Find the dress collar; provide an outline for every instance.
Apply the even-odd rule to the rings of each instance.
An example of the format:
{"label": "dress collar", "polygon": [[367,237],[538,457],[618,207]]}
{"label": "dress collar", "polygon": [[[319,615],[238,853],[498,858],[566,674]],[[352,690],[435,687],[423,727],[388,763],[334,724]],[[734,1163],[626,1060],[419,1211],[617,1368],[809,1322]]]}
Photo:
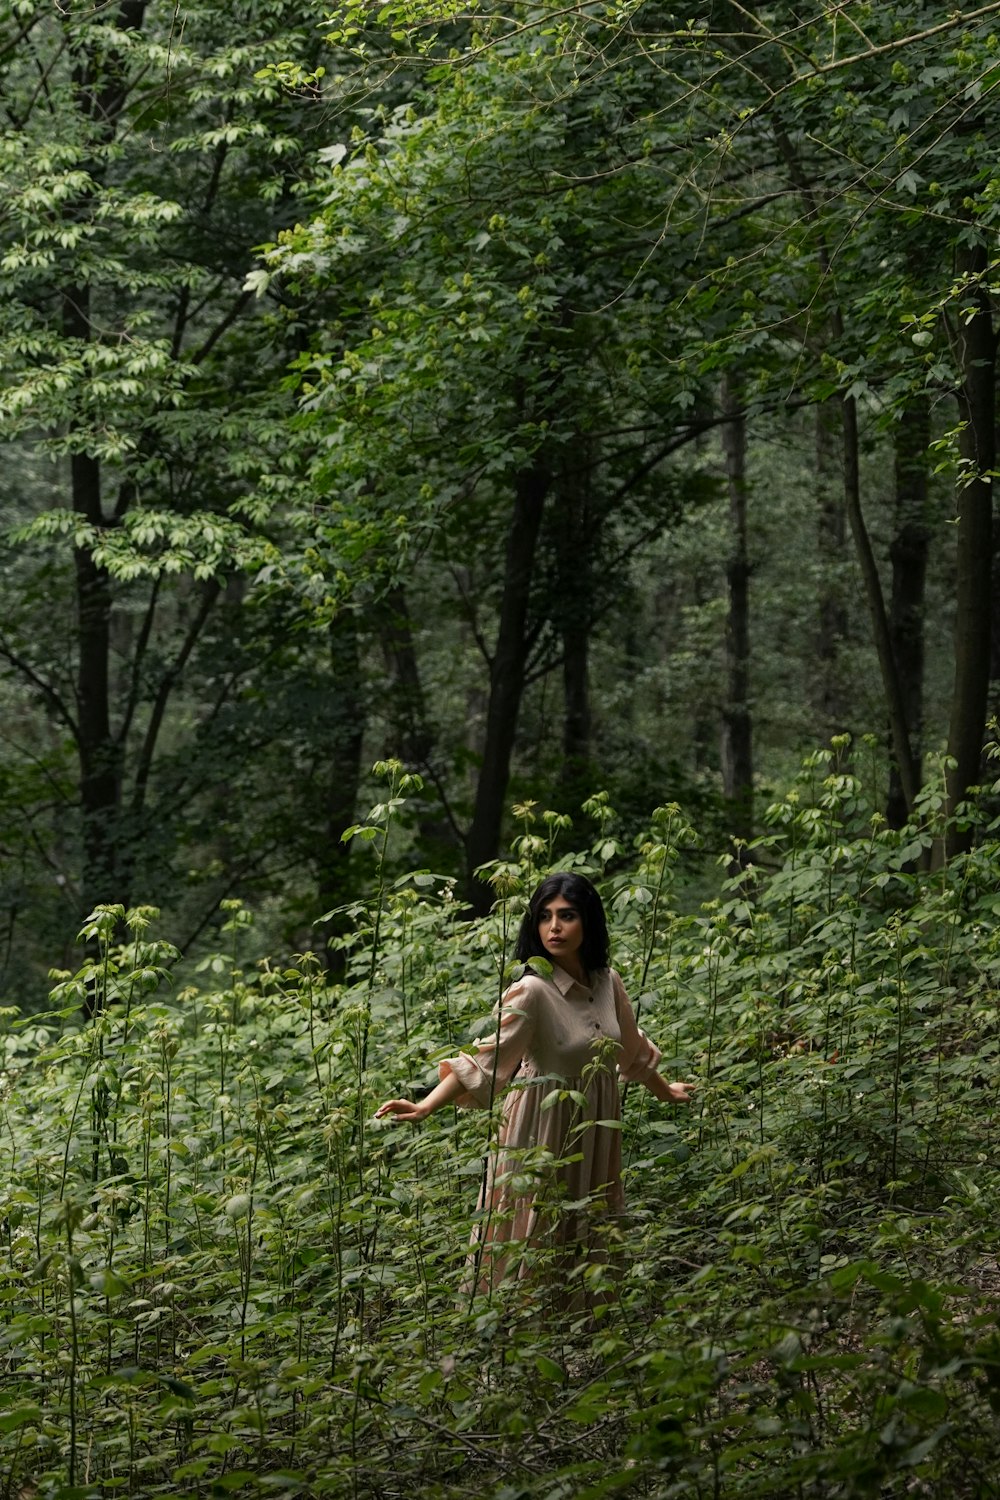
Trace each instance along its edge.
{"label": "dress collar", "polygon": [[576,989],[578,993],[590,997],[593,988],[577,980],[558,965],[553,962],[552,967],[552,981],[563,996],[568,996],[571,990]]}

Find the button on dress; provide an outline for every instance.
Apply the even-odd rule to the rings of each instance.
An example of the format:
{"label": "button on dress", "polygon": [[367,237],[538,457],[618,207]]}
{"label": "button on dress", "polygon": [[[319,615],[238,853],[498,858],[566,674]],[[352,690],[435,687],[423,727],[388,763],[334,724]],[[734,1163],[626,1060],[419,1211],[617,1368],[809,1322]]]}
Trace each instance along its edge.
{"label": "button on dress", "polygon": [[480,1198],[470,1260],[474,1262],[474,1279],[483,1291],[505,1274],[529,1275],[533,1262],[543,1261],[558,1275],[565,1275],[582,1261],[607,1261],[607,1226],[625,1209],[621,1177],[621,1103],[619,1081],[642,1081],[656,1072],[661,1054],[639,1028],[619,974],[609,968],[592,975],[589,987],[553,964],[551,979],[529,971],[504,994],[494,1034],[478,1042],[475,1054],[462,1054],[439,1063],[440,1077],[456,1074],[465,1089],[455,1102],[460,1106],[488,1108],[510,1082],[504,1101],[497,1150],[490,1158]]}

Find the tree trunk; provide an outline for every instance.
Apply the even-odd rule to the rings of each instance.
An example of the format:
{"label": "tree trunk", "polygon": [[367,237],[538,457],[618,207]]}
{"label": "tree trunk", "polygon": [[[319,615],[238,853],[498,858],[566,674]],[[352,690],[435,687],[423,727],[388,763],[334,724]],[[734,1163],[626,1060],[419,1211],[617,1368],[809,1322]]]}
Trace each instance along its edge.
{"label": "tree trunk", "polygon": [[426,704],[413,637],[409,607],[404,587],[397,583],[388,592],[383,602],[380,615],[380,630],[382,646],[392,677],[389,711],[392,741],[386,748],[387,752],[417,770],[427,763],[435,742],[434,731],[427,718]]}
{"label": "tree trunk", "polygon": [[[111,733],[109,691],[109,650],[111,592],[106,572],[94,564],[89,551],[78,549],[74,552],[78,631],[77,657],[78,745],[83,842],[81,885],[81,915],[86,915],[98,903],[118,900],[118,826],[120,810],[121,779],[118,749]],[[97,462],[81,456],[72,457],[74,510],[84,515],[85,496],[100,490]]]}
{"label": "tree trunk", "polygon": [[[77,750],[80,769],[80,794],[83,845],[81,865],[80,916],[87,916],[97,904],[117,901],[118,827],[120,814],[121,772],[119,752],[111,730],[110,691],[110,643],[112,596],[108,572],[96,565],[89,551],[78,547],[74,551],[77,628]],[[72,510],[91,526],[103,527],[100,462],[83,451],[70,458]],[[89,293],[86,287],[69,288],[63,299],[63,334],[83,342],[90,338]]]}
{"label": "tree trunk", "polygon": [[[957,395],[963,427],[959,440],[964,472],[958,494],[958,525],[956,571],[955,670],[947,752],[956,764],[947,772],[947,810],[950,815],[979,778],[988,699],[991,643],[992,498],[990,476],[996,462],[995,413],[996,338],[993,332],[990,303],[982,281],[988,265],[985,247],[962,245],[956,252],[956,272],[969,280],[958,316],[952,322],[952,339],[962,380]],[[969,835],[950,824],[947,832],[944,852],[947,856],[967,846]]]}
{"label": "tree trunk", "polygon": [[845,505],[866,592],[875,644],[889,716],[893,751],[900,773],[902,793],[907,809],[912,808],[919,786],[909,738],[909,732],[899,675],[897,670],[880,576],[861,506],[857,410],[854,398],[846,395],[841,401],[844,425],[844,483]]}
{"label": "tree trunk", "polygon": [[581,624],[580,629],[566,628],[563,635],[563,671],[564,705],[562,785],[567,794],[574,796],[586,779],[591,762],[591,742],[592,720],[589,687],[589,631]]}
{"label": "tree trunk", "polygon": [[593,560],[598,542],[599,531],[588,491],[592,465],[587,463],[583,482],[571,475],[560,482],[555,511],[556,525],[557,592],[558,623],[561,641],[564,700],[563,737],[563,761],[559,782],[560,797],[565,806],[576,807],[590,792],[592,717],[589,678],[589,655],[593,597]]}
{"label": "tree trunk", "polygon": [[813,703],[826,739],[842,732],[847,728],[848,710],[840,668],[841,651],[848,629],[848,614],[844,603],[842,577],[845,554],[846,533],[843,483],[841,478],[842,460],[836,450],[836,438],[830,408],[821,406],[816,409],[814,430],[817,485],[817,545],[819,565],[819,589],[815,654],[817,668],[812,685]]}
{"label": "tree trunk", "polygon": [[722,441],[726,465],[732,547],[727,565],[728,603],[725,646],[727,688],[722,713],[721,765],[724,797],[729,801],[732,832],[740,839],[750,839],[753,829],[753,768],[752,719],[749,691],[750,654],[749,608],[749,586],[750,572],[747,529],[746,424],[742,404],[742,393],[737,382],[727,377],[723,384],[723,412]]}
{"label": "tree trunk", "polygon": [[[317,894],[322,914],[344,905],[354,894],[350,877],[351,846],[342,842],[343,831],[355,822],[361,771],[361,760],[366,721],[362,690],[359,640],[355,616],[346,610],[330,627],[330,690],[333,701],[327,774],[321,789],[320,841],[316,856]],[[322,929],[326,963],[333,978],[343,976],[344,956],[333,940],[347,928],[343,916],[332,916]]]}
{"label": "tree trunk", "polygon": [[[77,625],[77,668],[78,748],[83,846],[80,899],[82,917],[98,904],[122,899],[118,890],[121,805],[121,753],[111,731],[110,649],[112,592],[109,576],[84,548],[74,549]],[[103,58],[86,51],[79,56],[73,77],[79,108],[96,142],[106,145],[114,139],[127,92],[124,56],[113,51]],[[74,512],[94,527],[104,527],[100,462],[82,447],[71,455],[71,499]],[[86,343],[93,339],[89,284],[67,286],[62,295],[62,331],[66,338]],[[122,0],[116,19],[116,27],[124,32],[141,28],[147,0]],[[86,192],[75,210],[67,207],[69,217],[85,218],[91,207]],[[103,163],[92,163],[91,176],[103,174]]]}
{"label": "tree trunk", "polygon": [[542,513],[551,480],[548,472],[538,460],[517,479],[512,519],[508,535],[504,583],[496,645],[491,664],[485,740],[472,821],[466,837],[466,848],[469,902],[477,913],[488,911],[493,899],[490,888],[474,877],[477,868],[498,855],[504,803],[509,779],[510,764],[524,684],[528,650],[527,629],[529,598]]}
{"label": "tree trunk", "polygon": [[[930,416],[927,398],[918,397],[907,407],[895,432],[895,506],[894,529],[890,550],[892,581],[890,609],[890,633],[908,728],[916,784],[922,783],[922,763],[925,587],[930,535],[927,510],[927,450],[930,439]],[[904,824],[908,812],[897,761],[893,756],[887,805],[887,821],[897,829]]]}
{"label": "tree trunk", "polygon": [[432,781],[438,801],[431,796],[417,796],[411,804],[417,820],[417,841],[423,857],[436,868],[448,868],[462,848],[462,835],[455,821],[442,780],[436,773],[433,762],[437,741],[437,730],[428,713],[412,626],[412,617],[404,587],[397,583],[387,593],[380,612],[380,630],[381,642],[391,680],[388,708],[390,739],[384,751]]}

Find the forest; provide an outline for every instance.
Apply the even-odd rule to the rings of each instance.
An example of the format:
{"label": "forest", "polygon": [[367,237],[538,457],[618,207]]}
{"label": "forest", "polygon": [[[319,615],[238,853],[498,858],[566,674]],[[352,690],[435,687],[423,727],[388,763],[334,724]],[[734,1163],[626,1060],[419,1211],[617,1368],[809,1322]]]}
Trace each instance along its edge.
{"label": "forest", "polygon": [[[1000,933],[1000,548],[996,540],[1000,4],[612,0],[450,5],[440,0],[1,0],[0,408],[7,476],[0,511],[0,1500],[87,1500],[106,1495],[427,1498],[1000,1496],[997,1168]],[[446,1111],[413,1131],[373,1120],[380,1099],[433,1084],[439,1059],[479,1037],[509,979],[526,895],[554,868],[588,873],[606,901],[615,965],[670,1073],[695,1084],[688,1109],[624,1088],[625,1218],[615,1267],[578,1267],[591,1312],[560,1317],[545,1283],[462,1291],[470,1224],[497,1112]]]}

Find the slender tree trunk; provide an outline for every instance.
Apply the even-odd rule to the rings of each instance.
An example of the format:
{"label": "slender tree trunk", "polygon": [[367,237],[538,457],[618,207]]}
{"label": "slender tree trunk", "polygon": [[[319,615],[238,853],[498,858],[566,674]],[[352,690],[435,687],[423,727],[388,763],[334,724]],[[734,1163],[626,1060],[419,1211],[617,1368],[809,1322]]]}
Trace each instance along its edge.
{"label": "slender tree trunk", "polygon": [[[94,564],[88,551],[79,548],[74,553],[77,606],[77,688],[79,739],[80,791],[84,842],[81,881],[81,902],[84,916],[98,903],[119,900],[117,887],[121,780],[119,753],[111,732],[109,690],[109,648],[111,593],[106,572]],[[83,514],[83,497],[100,483],[96,462],[75,457],[72,462],[74,509]]]}
{"label": "slender tree trunk", "polygon": [[[356,618],[347,610],[331,625],[329,640],[330,659],[331,725],[327,774],[321,786],[322,810],[320,841],[316,856],[317,894],[322,914],[344,905],[353,894],[350,877],[351,846],[342,842],[342,834],[356,819],[363,744],[366,721],[361,678],[360,650]],[[333,941],[347,926],[342,916],[332,916],[323,929],[326,962],[333,977],[343,974],[344,957]]]}
{"label": "slender tree trunk", "polygon": [[[996,461],[995,411],[996,343],[988,295],[981,281],[988,266],[985,246],[962,246],[956,252],[956,272],[969,280],[960,311],[953,322],[952,336],[961,378],[957,401],[964,426],[958,442],[965,472],[958,494],[957,601],[954,651],[955,670],[947,752],[955,764],[947,773],[947,807],[950,814],[979,779],[988,699],[991,647],[992,489],[990,476]],[[967,846],[968,834],[952,826],[948,830],[944,853],[949,855]]]}
{"label": "slender tree trunk", "polygon": [[385,597],[380,614],[380,632],[383,651],[392,675],[389,710],[392,741],[386,750],[417,770],[427,763],[435,742],[434,730],[429,722],[412,629],[411,616],[405,591],[401,584],[395,584]]}
{"label": "slender tree trunk", "polygon": [[493,899],[490,888],[475,878],[476,868],[497,856],[500,843],[504,801],[509,780],[510,764],[524,684],[528,650],[527,633],[529,598],[542,513],[551,480],[547,471],[538,460],[518,477],[507,544],[504,583],[496,645],[491,664],[485,740],[472,820],[466,839],[469,902],[476,912],[488,911]]}
{"label": "slender tree trunk", "polygon": [[[120,900],[117,888],[120,844],[121,790],[120,750],[111,732],[110,640],[113,599],[110,578],[85,549],[77,548],[74,553],[77,624],[77,669],[78,745],[83,845],[80,900],[83,916],[99,903]],[[111,51],[105,57],[87,51],[79,54],[73,77],[79,109],[95,144],[107,145],[114,139],[128,91],[124,55]],[[72,508],[88,525],[104,527],[100,463],[83,445],[70,458]],[[87,344],[93,339],[89,284],[67,286],[62,293],[62,322],[65,338]],[[143,21],[147,0],[122,0],[115,20],[120,31],[138,30]],[[87,192],[75,207],[67,206],[67,216],[85,219],[91,208]],[[91,163],[92,177],[103,173],[103,163]]]}
{"label": "slender tree trunk", "polygon": [[[930,536],[927,509],[927,450],[930,438],[930,416],[927,398],[917,398],[907,407],[895,432],[895,519],[890,551],[892,578],[890,610],[890,633],[908,729],[916,783],[921,783],[923,721],[925,588]],[[892,759],[886,817],[891,827],[902,827],[908,812],[896,757]]]}
{"label": "slender tree trunk", "polygon": [[[696,777],[712,777],[718,774],[718,756],[719,744],[717,697],[714,678],[712,682],[704,680],[690,711],[690,738],[691,772]],[[715,583],[698,570],[690,579],[691,597],[696,614],[717,597]]]}
{"label": "slender tree trunk", "polygon": [[848,616],[843,595],[843,576],[846,548],[846,529],[842,467],[830,406],[816,408],[814,433],[817,483],[817,544],[819,567],[819,584],[815,654],[817,668],[812,686],[814,706],[827,738],[845,731],[849,716],[841,670],[841,655],[848,631]]}
{"label": "slender tree trunk", "polygon": [[433,862],[435,868],[447,868],[462,848],[462,836],[456,824],[443,786],[434,769],[433,762],[437,741],[437,730],[428,712],[412,625],[412,617],[405,589],[398,583],[387,594],[380,613],[380,632],[382,648],[391,677],[388,708],[390,739],[384,750],[433,782],[439,800],[430,795],[416,797],[411,804],[415,810],[418,842],[424,858]]}
{"label": "slender tree trunk", "polygon": [[889,714],[893,751],[900,773],[902,794],[908,809],[912,808],[919,786],[909,738],[909,732],[899,675],[896,665],[880,576],[861,506],[858,427],[856,404],[852,396],[844,396],[841,401],[844,424],[844,484],[846,509],[860,566],[871,618],[873,635]]}
{"label": "slender tree trunk", "polygon": [[750,571],[747,524],[746,425],[739,384],[728,378],[724,381],[722,441],[726,465],[731,533],[731,551],[727,566],[728,604],[725,645],[727,688],[722,714],[721,765],[724,797],[729,801],[732,832],[741,839],[750,839],[753,829],[753,743],[749,685],[750,663],[749,591]]}
{"label": "slender tree trunk", "polygon": [[587,479],[582,482],[570,475],[559,484],[556,507],[557,605],[561,643],[564,708],[560,794],[564,804],[577,805],[590,789],[592,716],[589,677],[589,649],[592,624],[593,562],[600,535],[589,493],[589,477],[593,466],[586,464]]}
{"label": "slender tree trunk", "polygon": [[591,759],[592,718],[589,687],[589,634],[584,628],[564,633],[563,651],[564,719],[563,742],[563,782],[576,784],[581,773],[585,775]]}
{"label": "slender tree trunk", "polygon": [[[121,782],[120,755],[111,730],[110,680],[111,586],[107,572],[95,564],[89,550],[77,547],[74,552],[77,626],[77,661],[76,690],[83,849],[81,864],[81,916],[87,915],[97,903],[118,901],[117,877]],[[76,452],[70,458],[71,501],[74,512],[89,525],[103,527],[100,461],[85,452]],[[83,342],[90,338],[89,293],[86,287],[71,287],[63,298],[63,333],[69,338]]]}

